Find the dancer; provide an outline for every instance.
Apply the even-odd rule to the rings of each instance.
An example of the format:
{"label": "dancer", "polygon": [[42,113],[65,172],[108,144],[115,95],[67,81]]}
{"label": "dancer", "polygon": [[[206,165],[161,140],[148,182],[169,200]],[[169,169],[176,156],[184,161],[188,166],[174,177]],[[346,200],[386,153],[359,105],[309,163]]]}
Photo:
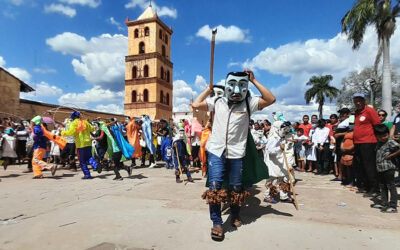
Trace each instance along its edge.
{"label": "dancer", "polygon": [[34,149],[33,154],[32,162],[34,177],[32,178],[36,179],[40,179],[43,178],[42,171],[42,169],[51,169],[51,173],[54,177],[56,170],[56,166],[51,166],[42,160],[46,152],[47,145],[48,141],[47,137],[44,136],[44,133],[41,125],[42,123],[42,117],[40,116],[35,116],[31,121],[33,128],[33,142],[34,140],[33,149]]}
{"label": "dancer", "polygon": [[176,134],[173,143],[173,153],[174,151],[173,158],[174,162],[176,179],[176,183],[181,183],[183,180],[180,179],[180,175],[184,173],[186,173],[189,182],[193,182],[193,180],[191,176],[191,174],[188,168],[189,165],[187,160],[189,156],[186,146],[185,141],[185,133],[184,129],[179,128],[178,134],[177,132]]}
{"label": "dancer", "polygon": [[[142,118],[143,123],[142,125],[143,137],[146,145],[145,150],[146,152],[148,148],[148,150],[150,153],[150,157],[149,159],[150,163],[149,168],[153,168],[156,166],[154,158],[154,155],[156,151],[156,149],[152,139],[152,134],[151,121],[148,115],[143,115]],[[146,153],[144,152],[143,151],[142,160],[142,165],[144,165],[145,159],[144,157]]]}
{"label": "dancer", "polygon": [[287,169],[285,165],[283,152],[286,146],[286,137],[290,132],[290,122],[284,122],[277,120],[272,125],[271,131],[268,137],[267,144],[265,148],[265,153],[266,157],[265,162],[269,170],[270,178],[266,180],[266,185],[267,189],[264,193],[264,201],[266,202],[276,204],[279,197],[282,202],[293,202],[292,198],[289,195],[290,188],[289,183],[288,173]]}
{"label": "dancer", "polygon": [[[215,112],[211,135],[207,143],[207,150],[209,153],[209,167],[208,171],[209,183],[209,189],[201,196],[208,201],[210,212],[210,217],[213,223],[211,231],[211,237],[216,240],[221,240],[225,237],[222,226],[221,209],[221,203],[229,199],[231,215],[231,222],[233,226],[237,227],[241,226],[241,220],[239,214],[240,208],[244,203],[245,198],[249,196],[249,192],[243,190],[244,178],[241,172],[260,165],[245,165],[246,146],[253,146],[255,151],[255,144],[247,143],[252,137],[248,135],[248,130],[250,115],[257,110],[261,110],[275,102],[275,98],[269,90],[255,79],[253,72],[249,70],[245,70],[245,72],[234,72],[228,73],[225,84],[225,97],[219,97],[217,96],[206,100],[206,97],[212,93],[212,87],[208,86],[205,91],[198,96],[191,106],[195,109],[201,109]],[[261,94],[262,98],[249,95],[248,86],[250,80]],[[259,172],[265,175],[260,179],[255,178],[254,181],[260,180],[268,176],[266,166],[259,157],[254,156],[251,160],[255,161],[259,160],[263,166],[264,169]],[[228,190],[223,189],[223,185],[224,177],[229,177],[229,182]]]}
{"label": "dancer", "polygon": [[91,152],[92,144],[90,137],[90,133],[94,131],[94,127],[86,120],[82,120],[80,117],[80,112],[76,111],[71,113],[70,117],[73,121],[71,122],[69,130],[62,131],[62,136],[75,136],[75,143],[78,150],[78,157],[80,162],[80,166],[84,174],[83,179],[91,179],[90,171],[87,166],[88,162],[92,166],[94,170],[97,170],[98,164],[94,159]]}
{"label": "dancer", "polygon": [[127,130],[127,137],[129,142],[135,149],[135,151],[132,156],[132,161],[131,166],[132,168],[136,167],[135,159],[143,157],[142,156],[142,148],[140,145],[140,139],[139,130],[141,126],[142,122],[140,119],[136,121],[132,116],[130,120],[128,123],[126,128]]}

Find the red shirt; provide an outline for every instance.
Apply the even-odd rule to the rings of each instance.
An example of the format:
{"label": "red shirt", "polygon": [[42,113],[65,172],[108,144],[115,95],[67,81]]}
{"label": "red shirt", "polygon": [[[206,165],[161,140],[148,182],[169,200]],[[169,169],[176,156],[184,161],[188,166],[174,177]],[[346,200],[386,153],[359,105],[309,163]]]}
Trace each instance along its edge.
{"label": "red shirt", "polygon": [[302,128],[304,131],[304,135],[308,137],[309,137],[309,131],[313,128],[312,125],[313,124],[308,123],[307,125],[301,124],[300,123],[299,128]]}
{"label": "red shirt", "polygon": [[330,130],[329,137],[332,137],[333,135],[333,128],[336,127],[337,127],[338,123],[334,124],[326,124],[326,128],[327,126]]}
{"label": "red shirt", "polygon": [[361,111],[356,111],[355,115],[354,134],[354,143],[356,144],[369,143],[375,143],[378,141],[377,140],[374,134],[373,127],[373,126],[381,123],[377,112],[375,109],[368,106],[364,106],[366,107]]}

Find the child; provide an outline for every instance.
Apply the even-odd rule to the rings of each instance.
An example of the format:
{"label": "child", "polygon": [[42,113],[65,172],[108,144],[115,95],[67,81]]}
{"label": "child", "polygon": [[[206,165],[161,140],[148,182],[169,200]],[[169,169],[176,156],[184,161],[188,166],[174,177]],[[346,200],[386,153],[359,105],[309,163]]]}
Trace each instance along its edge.
{"label": "child", "polygon": [[[393,161],[400,153],[400,144],[393,140],[389,135],[389,130],[385,124],[379,124],[374,127],[374,133],[378,141],[376,155],[376,164],[378,175],[379,184],[381,192],[381,201],[377,203],[371,205],[371,207],[381,209],[381,212],[388,213],[397,213],[397,192],[394,180],[396,166]],[[390,202],[388,202],[388,192],[390,192]]]}
{"label": "child", "polygon": [[17,158],[16,149],[16,140],[15,133],[14,129],[11,128],[7,128],[3,136],[2,149],[2,156],[4,159],[3,166],[5,171],[7,169],[8,165],[13,163],[13,161]]}
{"label": "child", "polygon": [[191,174],[188,168],[188,164],[186,158],[188,157],[188,153],[186,147],[185,140],[184,142],[185,137],[185,133],[184,129],[179,129],[179,132],[177,133],[175,138],[173,142],[174,158],[176,181],[177,183],[181,183],[183,180],[180,179],[180,174],[184,172],[186,172],[187,177],[189,182],[193,182],[193,180],[191,176]]}
{"label": "child", "polygon": [[308,137],[304,135],[304,130],[303,128],[299,128],[296,132],[295,143],[295,150],[297,158],[298,170],[304,172],[305,170],[305,165],[306,157],[305,152],[306,150],[304,145],[308,139]]}

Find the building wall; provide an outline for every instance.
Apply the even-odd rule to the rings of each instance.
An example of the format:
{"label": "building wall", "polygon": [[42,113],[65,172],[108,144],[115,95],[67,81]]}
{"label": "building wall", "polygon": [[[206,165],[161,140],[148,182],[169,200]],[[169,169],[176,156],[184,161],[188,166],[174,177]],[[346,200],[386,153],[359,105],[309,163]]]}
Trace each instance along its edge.
{"label": "building wall", "polygon": [[19,81],[2,70],[0,70],[0,112],[3,112],[12,114],[16,114],[18,109],[19,103],[20,87],[20,83]]}

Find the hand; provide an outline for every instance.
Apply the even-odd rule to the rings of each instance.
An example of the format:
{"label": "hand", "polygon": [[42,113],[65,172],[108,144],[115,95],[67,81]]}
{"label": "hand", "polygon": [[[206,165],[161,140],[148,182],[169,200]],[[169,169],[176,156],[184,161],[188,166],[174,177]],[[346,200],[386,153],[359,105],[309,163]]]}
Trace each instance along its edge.
{"label": "hand", "polygon": [[321,146],[318,148],[322,151],[324,148],[325,147]]}
{"label": "hand", "polygon": [[385,159],[386,160],[390,160],[394,157],[392,155],[388,155]]}
{"label": "hand", "polygon": [[255,80],[254,73],[249,69],[245,69],[244,72],[247,72],[249,75],[249,80],[252,82]]}
{"label": "hand", "polygon": [[281,144],[280,146],[281,150],[284,150],[285,144]]}

